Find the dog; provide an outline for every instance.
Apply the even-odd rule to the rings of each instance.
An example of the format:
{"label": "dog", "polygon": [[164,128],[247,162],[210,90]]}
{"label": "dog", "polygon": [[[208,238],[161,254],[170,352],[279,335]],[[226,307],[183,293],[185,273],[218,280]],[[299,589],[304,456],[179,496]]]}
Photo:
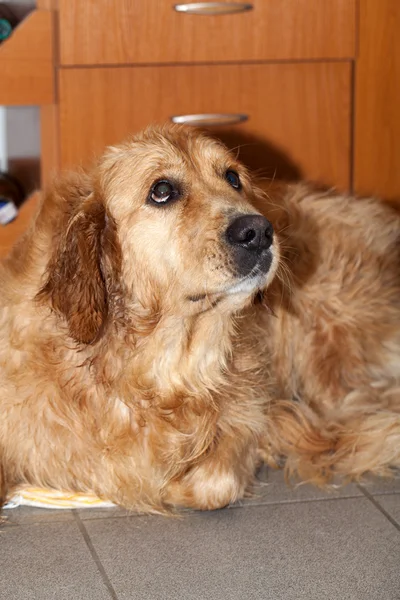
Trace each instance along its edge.
{"label": "dog", "polygon": [[134,511],[166,513],[179,506],[203,510],[218,509],[243,497],[251,489],[260,460],[274,465],[284,460],[287,472],[322,485],[336,475],[357,479],[367,472],[387,474],[400,463],[400,274],[399,261],[400,217],[395,208],[371,199],[358,200],[304,184],[257,186],[244,166],[219,141],[191,128],[169,125],[149,128],[119,146],[109,148],[91,170],[62,175],[45,194],[34,221],[0,266],[0,503],[24,484],[94,494]]}

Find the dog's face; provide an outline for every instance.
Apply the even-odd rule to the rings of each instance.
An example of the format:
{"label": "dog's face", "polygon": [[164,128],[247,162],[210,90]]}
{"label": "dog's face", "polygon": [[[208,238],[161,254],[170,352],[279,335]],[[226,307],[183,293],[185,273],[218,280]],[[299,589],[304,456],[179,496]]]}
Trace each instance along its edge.
{"label": "dog's face", "polygon": [[[271,224],[251,206],[256,192],[245,169],[222,144],[193,130],[179,127],[149,129],[129,142],[108,150],[93,175],[93,192],[85,203],[100,201],[105,209],[104,228],[112,221],[115,231],[115,239],[111,245],[119,244],[121,260],[119,278],[125,290],[126,300],[135,299],[144,309],[152,308],[158,312],[185,316],[208,309],[219,304],[232,311],[237,310],[259,289],[268,285],[275,273],[278,261],[278,250]],[[87,256],[102,252],[101,241]],[[107,281],[104,265],[100,265],[101,275]]]}
{"label": "dog's face", "polygon": [[253,208],[254,190],[247,171],[220,143],[191,130],[173,128],[162,134],[153,131],[132,142],[110,150],[103,160],[101,167],[101,185],[108,210],[115,220],[123,258],[124,281],[137,290],[139,280],[145,278],[151,287],[156,287],[171,310],[177,310],[184,315],[193,310],[193,303],[205,301],[209,303],[226,296],[238,295],[245,296],[266,285],[273,277],[277,264],[277,248],[271,224]]}

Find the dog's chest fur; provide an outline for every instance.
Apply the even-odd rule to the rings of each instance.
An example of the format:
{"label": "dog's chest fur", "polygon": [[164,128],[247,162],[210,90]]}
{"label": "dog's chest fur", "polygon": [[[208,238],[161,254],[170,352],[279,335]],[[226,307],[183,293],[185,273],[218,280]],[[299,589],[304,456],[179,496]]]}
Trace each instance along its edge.
{"label": "dog's chest fur", "polygon": [[[66,489],[93,489],[93,481],[97,482],[103,494],[107,481],[112,482],[111,469],[120,470],[121,464],[138,487],[160,487],[195,464],[217,443],[221,432],[239,439],[250,432],[255,441],[263,426],[263,417],[267,399],[264,352],[254,335],[254,309],[233,320],[228,320],[209,313],[189,322],[173,320],[139,343],[129,345],[123,332],[109,340],[105,338],[95,351],[89,348],[80,348],[66,338],[65,329],[54,327],[55,315],[47,314],[38,319],[37,307],[25,308],[26,322],[18,321],[19,306],[3,311],[9,327],[13,327],[13,353],[0,352],[2,406],[6,413],[0,425],[0,442],[12,436],[17,443],[6,451],[8,463],[13,465],[12,476],[15,482],[28,480]],[[63,464],[62,476],[57,472],[57,481],[53,480],[54,464]],[[154,505],[154,490],[149,489],[147,493]],[[36,340],[34,352],[27,340]],[[16,390],[15,371],[20,373]]]}

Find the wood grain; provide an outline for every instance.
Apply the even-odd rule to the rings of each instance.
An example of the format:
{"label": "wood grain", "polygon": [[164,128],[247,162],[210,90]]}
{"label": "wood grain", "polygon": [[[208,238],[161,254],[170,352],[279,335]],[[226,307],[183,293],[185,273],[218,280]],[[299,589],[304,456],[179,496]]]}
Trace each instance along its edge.
{"label": "wood grain", "polygon": [[220,131],[230,146],[242,146],[239,157],[252,168],[261,170],[266,176],[273,177],[277,168],[278,175],[299,174],[345,188],[349,187],[350,121],[350,63],[330,63],[153,67],[85,69],[62,69],[60,75],[60,110],[61,166],[66,167],[88,162],[103,150],[105,145],[119,142],[128,135],[154,122],[166,122],[172,115],[192,113],[245,113],[249,115],[248,122]]}
{"label": "wood grain", "polygon": [[48,10],[57,10],[58,6],[58,0],[36,0],[36,4],[37,8]]}
{"label": "wood grain", "polygon": [[53,48],[52,43],[52,15],[51,11],[37,10],[29,14],[15,30],[10,38],[0,46],[0,72],[1,76],[0,93],[0,105],[21,105],[44,104],[54,102]]}
{"label": "wood grain", "polygon": [[171,0],[84,0],[59,0],[60,17],[61,63],[65,65],[212,62],[267,60],[289,60],[328,58],[349,58],[355,55],[355,34],[356,0],[252,0],[254,9],[245,13],[219,16],[203,16],[178,13],[173,9],[175,2]]}
{"label": "wood grain", "polygon": [[356,65],[355,153],[354,176],[354,188],[359,193],[375,194],[387,198],[400,198],[400,21],[400,2],[396,0],[360,0],[360,43],[359,58]]}
{"label": "wood grain", "polygon": [[59,109],[58,104],[50,104],[41,107],[40,114],[41,159],[40,165],[41,173],[41,186],[46,187],[51,181],[53,176],[59,169],[60,164],[59,155]]}
{"label": "wood grain", "polygon": [[0,257],[4,257],[18,238],[22,235],[27,228],[37,208],[39,200],[39,194],[37,193],[31,196],[23,205],[20,210],[17,219],[11,223],[5,226],[0,226]]}

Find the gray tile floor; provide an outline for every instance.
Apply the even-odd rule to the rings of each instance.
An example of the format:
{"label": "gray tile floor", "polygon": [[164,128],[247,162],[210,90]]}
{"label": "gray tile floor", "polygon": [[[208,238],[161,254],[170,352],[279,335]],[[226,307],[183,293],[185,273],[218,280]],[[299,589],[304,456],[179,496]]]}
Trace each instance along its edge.
{"label": "gray tile floor", "polygon": [[350,485],[336,492],[326,493],[305,485],[292,490],[283,483],[282,473],[265,470],[260,475],[261,485],[257,496],[236,506],[209,513],[184,512],[181,518],[129,515],[120,509],[92,509],[61,511],[23,507],[6,511],[7,520],[0,528],[0,600],[101,600],[105,599],[176,600],[400,600],[400,478],[389,482],[374,480],[362,486]]}

